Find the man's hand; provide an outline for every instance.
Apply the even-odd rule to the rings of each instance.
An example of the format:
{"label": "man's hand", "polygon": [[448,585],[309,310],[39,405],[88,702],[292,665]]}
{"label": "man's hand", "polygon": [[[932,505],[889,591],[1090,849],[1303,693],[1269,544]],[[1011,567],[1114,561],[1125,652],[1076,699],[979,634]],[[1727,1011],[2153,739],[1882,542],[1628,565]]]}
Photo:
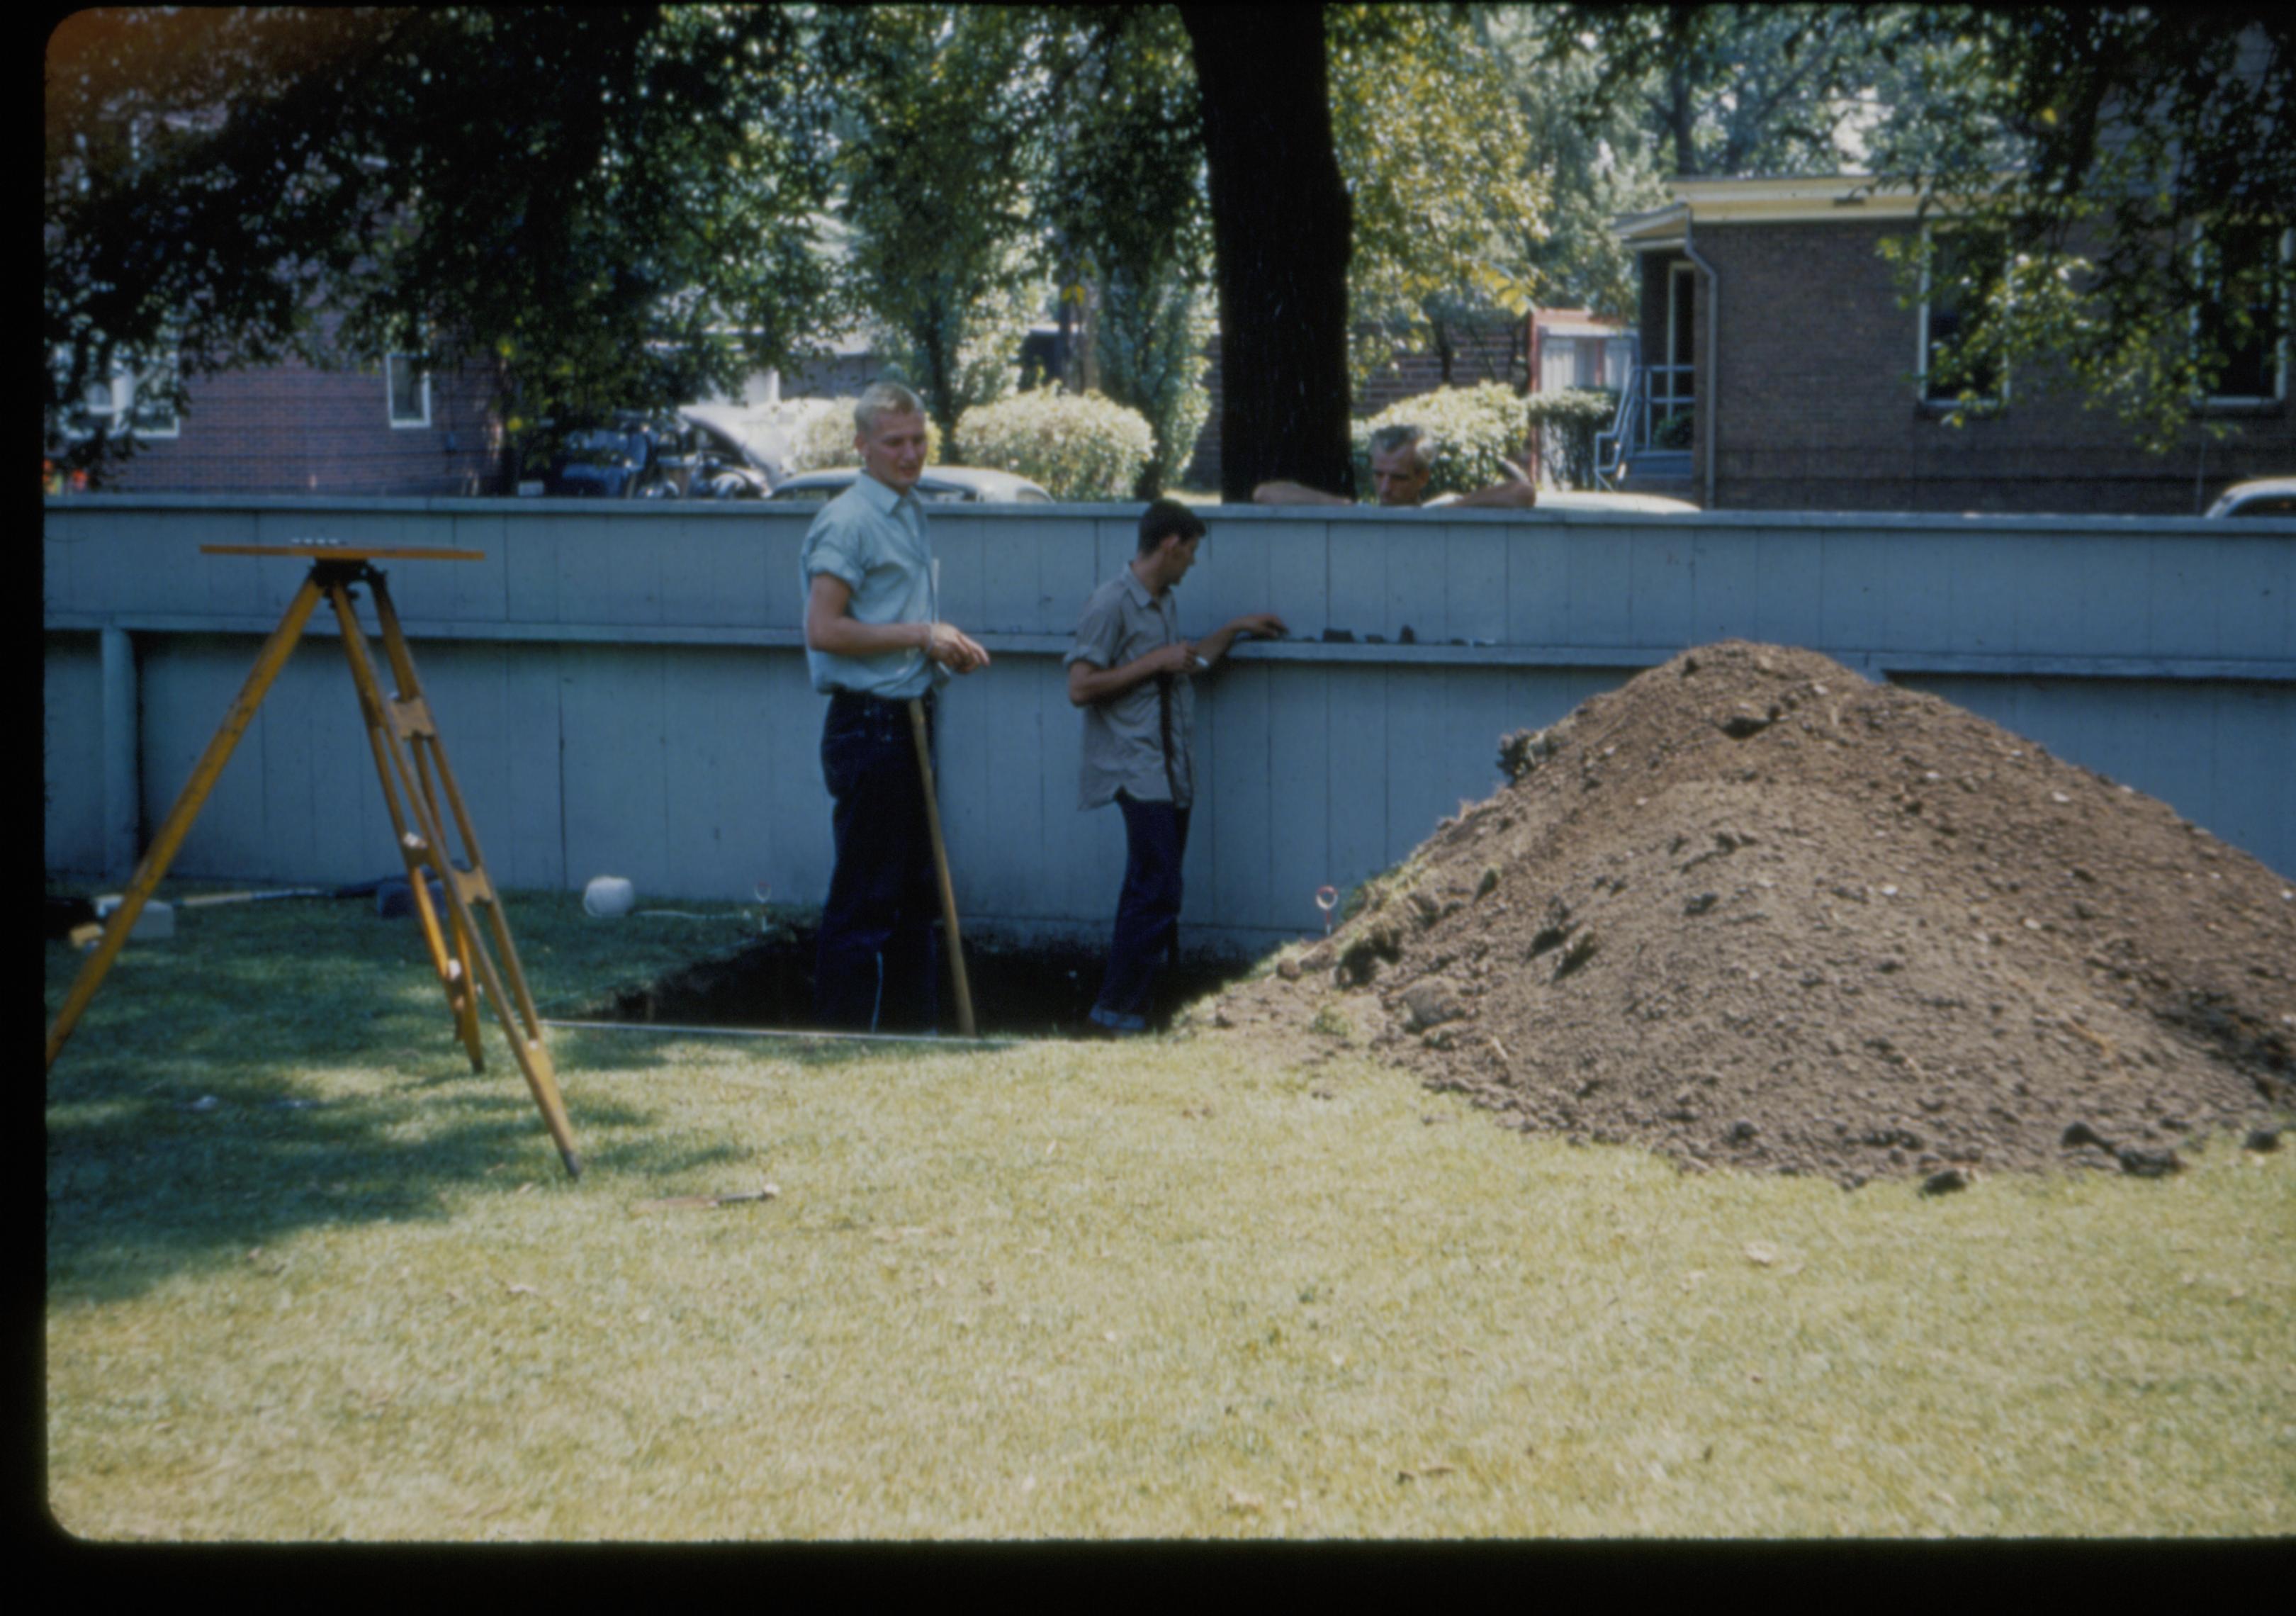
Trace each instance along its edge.
{"label": "man's hand", "polygon": [[1289,632],[1282,619],[1274,614],[1262,612],[1244,615],[1234,619],[1201,641],[1195,649],[1207,668],[1225,656],[1234,639],[1245,635],[1280,639]]}
{"label": "man's hand", "polygon": [[966,674],[988,665],[990,659],[985,648],[950,624],[936,621],[926,626],[928,637],[925,648],[930,657],[958,675]]}
{"label": "man's hand", "polygon": [[1192,643],[1183,640],[1176,640],[1150,652],[1136,660],[1144,675],[1177,674],[1190,671],[1197,654]]}
{"label": "man's hand", "polygon": [[903,650],[920,650],[956,674],[968,673],[988,665],[990,658],[983,647],[953,626],[943,622],[863,623],[850,615],[850,585],[826,571],[814,575],[809,587],[804,626],[806,644],[812,650],[859,658]]}

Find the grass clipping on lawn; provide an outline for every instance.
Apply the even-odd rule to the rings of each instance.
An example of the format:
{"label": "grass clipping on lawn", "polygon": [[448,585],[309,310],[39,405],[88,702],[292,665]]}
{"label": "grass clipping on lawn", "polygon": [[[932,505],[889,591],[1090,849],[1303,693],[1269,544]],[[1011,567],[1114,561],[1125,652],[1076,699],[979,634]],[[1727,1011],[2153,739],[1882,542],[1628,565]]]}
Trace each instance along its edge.
{"label": "grass clipping on lawn", "polygon": [[[412,925],[340,903],[181,910],[175,941],[130,947],[47,1082],[46,1486],[66,1530],[99,1539],[655,1539],[899,1538],[2284,1534],[2293,1520],[2292,1153],[2204,1146],[2177,1177],[1994,1176],[1953,1196],[1726,1172],[1689,1178],[1646,1151],[1522,1136],[1329,1039],[1310,1063],[1201,1037],[932,1053],[558,1032],[552,1047],[589,1171],[567,1181],[491,1021],[485,1074],[463,1059]],[[586,921],[575,898],[512,896],[509,908],[539,998],[573,1003],[741,938],[743,922]],[[51,1014],[78,956],[48,947]]]}

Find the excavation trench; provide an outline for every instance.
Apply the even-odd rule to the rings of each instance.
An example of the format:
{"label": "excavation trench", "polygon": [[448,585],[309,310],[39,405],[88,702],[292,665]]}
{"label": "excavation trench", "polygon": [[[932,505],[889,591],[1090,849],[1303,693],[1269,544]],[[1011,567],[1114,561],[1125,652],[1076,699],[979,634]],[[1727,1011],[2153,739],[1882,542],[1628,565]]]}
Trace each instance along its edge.
{"label": "excavation trench", "polygon": [[[788,927],[752,942],[735,952],[694,962],[578,1011],[578,1020],[630,1024],[719,1027],[730,1029],[810,1031],[819,1028],[814,1009],[816,933],[811,927]],[[978,1033],[985,1037],[1083,1037],[1106,958],[1104,947],[1079,941],[968,937],[964,954]],[[1162,1029],[1179,1006],[1234,982],[1250,964],[1227,953],[1185,952],[1160,976],[1152,1021]],[[943,976],[940,1032],[954,1034],[957,1024],[954,993]],[[923,1028],[887,1028],[906,1033]]]}

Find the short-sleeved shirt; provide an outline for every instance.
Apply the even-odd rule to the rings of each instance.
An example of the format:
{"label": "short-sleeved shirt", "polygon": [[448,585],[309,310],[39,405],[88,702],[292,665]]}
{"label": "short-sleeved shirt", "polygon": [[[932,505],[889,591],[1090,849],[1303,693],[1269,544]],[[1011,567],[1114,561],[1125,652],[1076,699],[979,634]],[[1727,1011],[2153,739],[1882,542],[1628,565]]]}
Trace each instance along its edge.
{"label": "short-sleeved shirt", "polygon": [[[1192,760],[1193,686],[1185,673],[1148,679],[1084,710],[1079,808],[1086,810],[1112,801],[1119,789],[1143,801],[1168,801],[1185,808],[1193,800]],[[1095,590],[1083,610],[1064,666],[1084,660],[1104,669],[1114,669],[1179,638],[1171,588],[1160,600],[1129,568]]]}
{"label": "short-sleeved shirt", "polygon": [[[872,624],[931,621],[937,618],[937,571],[920,503],[913,491],[898,494],[863,472],[849,489],[824,505],[808,531],[800,554],[801,583],[808,596],[816,576],[825,572],[844,581],[851,589],[848,611],[857,621]],[[898,701],[917,696],[947,679],[947,671],[916,646],[856,658],[807,647],[810,681],[816,691],[847,690]]]}

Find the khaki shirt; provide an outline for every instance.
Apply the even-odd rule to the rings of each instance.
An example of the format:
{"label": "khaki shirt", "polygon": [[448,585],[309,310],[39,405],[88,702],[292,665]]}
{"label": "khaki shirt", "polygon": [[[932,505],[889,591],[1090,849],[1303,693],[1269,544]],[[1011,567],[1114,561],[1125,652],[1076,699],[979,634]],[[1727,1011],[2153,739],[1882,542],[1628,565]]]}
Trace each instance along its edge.
{"label": "khaki shirt", "polygon": [[[864,472],[857,475],[851,487],[825,505],[812,522],[800,552],[801,578],[808,596],[815,576],[825,572],[842,579],[851,590],[848,611],[858,622],[875,624],[931,621],[937,618],[937,570],[921,507],[914,491],[898,494]],[[809,677],[816,691],[846,690],[896,701],[922,694],[950,677],[919,647],[906,647],[862,658],[835,654],[807,648]]]}
{"label": "khaki shirt", "polygon": [[[1193,691],[1189,675],[1169,676],[1168,693],[1159,694],[1165,681],[1152,677],[1083,710],[1079,808],[1086,810],[1111,802],[1119,789],[1143,801],[1169,801],[1184,808],[1193,802],[1192,738]],[[1172,589],[1158,600],[1128,568],[1095,591],[1084,609],[1063,666],[1085,660],[1104,670],[1117,669],[1179,638]]]}

